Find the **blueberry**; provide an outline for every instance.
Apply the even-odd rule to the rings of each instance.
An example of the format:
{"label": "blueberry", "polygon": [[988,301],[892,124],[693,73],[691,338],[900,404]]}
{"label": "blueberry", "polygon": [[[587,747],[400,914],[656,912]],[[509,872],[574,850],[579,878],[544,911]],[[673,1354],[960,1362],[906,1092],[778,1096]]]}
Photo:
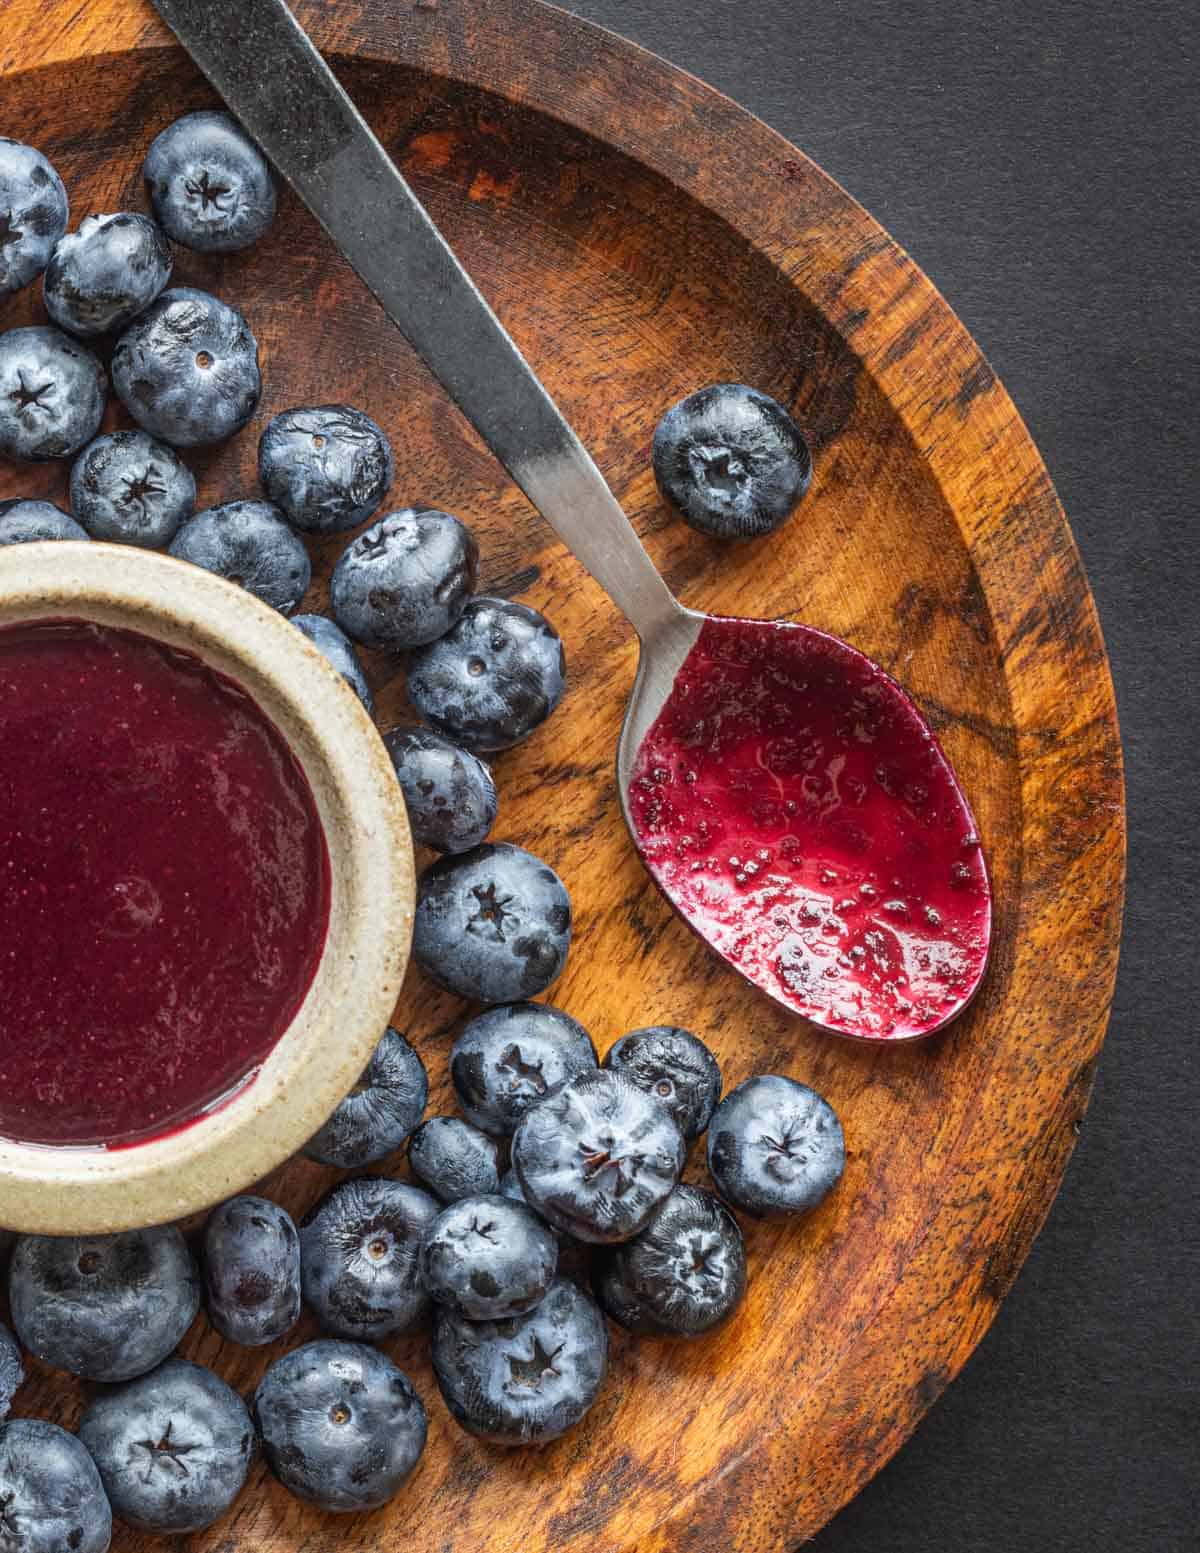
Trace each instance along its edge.
{"label": "blueberry", "polygon": [[494,1142],[475,1127],[455,1117],[435,1116],[422,1123],[414,1132],[409,1144],[409,1163],[414,1173],[444,1205],[467,1197],[496,1194],[499,1189],[498,1151]]}
{"label": "blueberry", "polygon": [[162,293],[120,336],[112,360],[113,382],[118,396],[133,419],[150,434],[176,446],[189,447],[222,442],[243,428],[254,414],[261,391],[257,340],[240,312],[206,292],[178,286]]}
{"label": "blueberry", "polygon": [[123,213],[87,216],[76,232],[61,237],[55,246],[43,279],[45,309],[54,323],[73,334],[88,337],[124,328],[164,290],[174,266],[170,247],[160,228],[143,214]]}
{"label": "blueberry", "polygon": [[415,1468],[426,1443],[427,1423],[425,1408],[406,1375],[378,1350],[357,1342],[316,1340],[286,1354],[269,1367],[254,1396],[254,1410],[268,1463],[285,1488],[294,1495],[330,1512],[356,1512],[380,1508],[395,1496]]}
{"label": "blueberry", "polygon": [[289,522],[306,533],[324,535],[340,533],[366,522],[378,509],[392,481],[394,469],[390,444],[380,427],[362,412],[344,404],[287,409],[270,420],[260,439],[258,457],[259,479],[266,496],[283,510]]}
{"label": "blueberry", "polygon": [[597,1243],[619,1242],[635,1236],[676,1183],[685,1161],[685,1141],[671,1116],[628,1079],[603,1068],[577,1075],[527,1112],[513,1135],[512,1162],[529,1203],[551,1223],[579,1239]]}
{"label": "blueberry", "polygon": [[548,1226],[525,1205],[520,1205],[499,1194],[465,1197],[445,1209],[427,1230],[422,1255],[422,1270],[426,1286],[435,1301],[449,1307],[468,1320],[493,1320],[521,1314],[533,1308],[543,1297],[553,1281],[557,1265],[557,1243]]}
{"label": "blueberry", "polygon": [[323,616],[314,614],[293,615],[292,622],[342,676],[357,696],[369,715],[374,714],[374,702],[372,692],[353,644],[333,621]]}
{"label": "blueberry", "polygon": [[419,880],[413,946],[414,957],[423,971],[445,989],[484,1003],[510,1003],[533,997],[554,983],[565,963],[571,939],[571,905],[565,886],[553,870],[534,855],[509,843],[485,843],[469,852],[442,858],[425,870]]}
{"label": "blueberry", "polygon": [[79,1424],[79,1438],[96,1463],[114,1513],[132,1528],[163,1535],[175,1535],[207,1528],[232,1506],[245,1482],[256,1447],[255,1427],[243,1399],[212,1371],[187,1361],[172,1358],[146,1375],[106,1391],[90,1403]]}
{"label": "blueberry", "polygon": [[19,1347],[7,1327],[0,1321],[0,1423],[7,1416],[14,1395],[24,1380],[24,1372]]}
{"label": "blueberry", "polygon": [[20,142],[0,137],[0,298],[26,286],[45,269],[56,241],[66,230],[69,213],[68,196],[59,174],[41,152]]}
{"label": "blueberry", "polygon": [[37,326],[14,329],[0,335],[0,456],[17,462],[38,462],[71,455],[95,436],[104,412],[108,381],[101,363],[88,348],[53,326]]}
{"label": "blueberry", "polygon": [[78,1439],[55,1424],[39,1419],[16,1419],[0,1425],[0,1548],[6,1553],[105,1553],[111,1544],[112,1512],[94,1461]]}
{"label": "blueberry", "polygon": [[344,631],[363,645],[380,650],[401,651],[434,641],[448,631],[459,618],[475,584],[479,548],[471,532],[453,515],[434,509],[402,509],[381,518],[346,548],[331,575],[330,595],[333,614]]}
{"label": "blueberry", "polygon": [[616,1042],[605,1056],[602,1066],[623,1074],[670,1112],[688,1142],[704,1132],[720,1096],[722,1081],[720,1069],[712,1053],[693,1033],[679,1027],[655,1026],[631,1031]]}
{"label": "blueberry", "polygon": [[240,584],[263,601],[284,614],[290,614],[302,599],[311,579],[311,564],[304,544],[284,521],[278,509],[267,502],[246,500],[219,505],[196,514],[180,528],[169,548],[170,554]]}
{"label": "blueberry", "polygon": [[485,1440],[508,1446],[539,1444],[556,1438],[582,1420],[599,1392],[607,1363],[608,1335],[603,1315],[595,1302],[574,1283],[559,1277],[536,1307],[524,1315],[486,1322],[471,1322],[446,1306],[436,1308],[432,1357],[436,1379],[449,1411],[464,1429]]}
{"label": "blueberry", "polygon": [[416,1051],[397,1030],[388,1027],[358,1082],[303,1151],[307,1157],[324,1164],[345,1168],[361,1168],[397,1151],[420,1121],[427,1101],[428,1083],[424,1066]]}
{"label": "blueberry", "polygon": [[69,540],[86,541],[90,537],[73,518],[52,503],[31,499],[15,499],[0,502],[0,545],[53,540]]}
{"label": "blueberry", "polygon": [[414,841],[445,853],[460,853],[483,843],[494,824],[498,809],[497,793],[490,769],[481,759],[438,734],[419,727],[395,727],[384,735],[384,741],[403,792]]}
{"label": "blueberry", "polygon": [[209,1217],[204,1238],[204,1266],[208,1311],[214,1327],[227,1340],[246,1346],[262,1346],[284,1337],[299,1319],[301,1304],[299,1240],[295,1224],[285,1209],[260,1197],[245,1195],[225,1201]]}
{"label": "blueberry", "polygon": [[441,639],[411,654],[406,678],[410,699],[422,718],[440,732],[475,751],[484,753],[509,748],[529,736],[556,708],[565,687],[565,658],[561,638],[542,614],[520,603],[480,595],[468,602],[456,624]]}
{"label": "blueberry", "polygon": [[146,193],[158,221],[173,240],[202,253],[227,253],[243,249],[257,241],[271,225],[276,211],[276,192],[271,170],[263,154],[228,113],[204,109],[181,117],[160,133],[151,144],[143,166]]}
{"label": "blueberry", "polygon": [[522,1002],[491,1007],[467,1023],[455,1040],[450,1055],[450,1073],[463,1113],[478,1127],[497,1136],[511,1135],[528,1109],[574,1075],[598,1066],[593,1040],[583,1026],[561,1010],[546,1004]]}
{"label": "blueberry", "polygon": [[657,425],[652,448],[653,468],[660,492],[693,528],[718,539],[750,539],[773,532],[785,522],[810,486],[813,462],[805,439],[785,409],[769,396],[745,385],[724,383],[709,386],[685,398],[666,413]]}
{"label": "blueberry", "polygon": [[834,1109],[817,1092],[785,1076],[765,1075],[750,1078],[724,1097],[710,1121],[707,1143],[708,1167],[718,1191],[730,1206],[755,1218],[774,1218],[814,1209],[834,1187],[843,1173],[845,1153],[843,1130]]}
{"label": "blueberry", "polygon": [[168,545],[181,525],[193,514],[197,486],[191,472],[171,448],[140,431],[119,431],[98,437],[81,451],[72,468],[70,485],[72,510],[94,540],[158,548]]}
{"label": "blueberry", "polygon": [[369,1175],[346,1181],[333,1188],[302,1220],[300,1231],[303,1296],[325,1329],[338,1336],[369,1341],[408,1330],[427,1312],[429,1301],[420,1277],[420,1248],[425,1231],[440,1210],[429,1194],[405,1183]]}
{"label": "blueberry", "polygon": [[722,1323],[740,1303],[746,1288],[746,1260],[742,1236],[735,1219],[712,1192],[681,1184],[656,1208],[644,1228],[632,1240],[599,1252],[593,1276],[597,1297],[609,1316],[632,1332],[644,1335],[698,1337]]}
{"label": "blueberry", "polygon": [[199,1309],[200,1291],[198,1272],[180,1231],[171,1225],[104,1236],[72,1237],[21,1236],[14,1250],[9,1275],[10,1306],[14,1328],[23,1346],[43,1362],[93,1381],[121,1381],[146,1373],[171,1353],[182,1339]]}

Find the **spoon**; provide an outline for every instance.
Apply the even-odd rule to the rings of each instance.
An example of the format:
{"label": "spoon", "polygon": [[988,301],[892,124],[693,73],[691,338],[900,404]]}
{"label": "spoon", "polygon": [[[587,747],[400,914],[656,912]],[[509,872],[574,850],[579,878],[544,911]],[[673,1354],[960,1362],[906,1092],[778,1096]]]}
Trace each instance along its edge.
{"label": "spoon", "polygon": [[894,679],[848,644],[806,625],[708,616],[680,605],[661,578],[601,473],[283,0],[154,0],[157,8],[199,66],[317,219],[534,505],[629,620],[640,640],[640,660],[616,756],[621,808],[641,857],[667,900],[732,967],[786,1008],[832,1033],[865,1040],[900,1041],[933,1033],[968,1005],[984,973],[991,931],[990,885],[971,809],[927,722]]}

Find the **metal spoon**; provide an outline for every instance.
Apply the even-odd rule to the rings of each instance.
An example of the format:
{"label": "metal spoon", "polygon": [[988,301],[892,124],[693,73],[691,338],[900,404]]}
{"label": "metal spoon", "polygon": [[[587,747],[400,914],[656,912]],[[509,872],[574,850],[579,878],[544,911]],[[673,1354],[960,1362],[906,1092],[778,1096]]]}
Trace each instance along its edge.
{"label": "metal spoon", "polygon": [[970,809],[928,726],[896,682],[846,644],[804,625],[723,620],[685,608],[673,597],[591,458],[282,0],[154,0],[189,53],[312,212],[534,505],[627,617],[640,639],[641,656],[616,758],[622,811],[648,868],[672,904],[729,963],[780,1003],[836,1034],[900,1041],[932,1032],[960,1012],[980,985],[991,935],[990,890]]}

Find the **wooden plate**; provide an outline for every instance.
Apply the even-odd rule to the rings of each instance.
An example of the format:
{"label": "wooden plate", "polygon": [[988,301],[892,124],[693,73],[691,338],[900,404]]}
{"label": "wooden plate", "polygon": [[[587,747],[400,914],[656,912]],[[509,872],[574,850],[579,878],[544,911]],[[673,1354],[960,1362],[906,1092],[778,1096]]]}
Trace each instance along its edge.
{"label": "wooden plate", "polygon": [[[290,404],[348,399],[381,420],[397,450],[394,506],[425,499],[465,516],[482,539],[484,586],[545,609],[567,640],[572,688],[558,716],[525,746],[496,761],[503,806],[498,832],[546,856],[572,888],[579,931],[555,1000],[590,1026],[601,1049],[637,1023],[682,1022],[715,1045],[729,1084],[767,1068],[815,1083],[845,1118],[850,1158],[841,1190],[800,1226],[750,1228],[751,1293],[739,1318],[712,1340],[682,1347],[615,1336],[609,1382],[585,1424],[547,1449],[513,1454],[478,1444],[449,1422],[417,1336],[388,1345],[429,1403],[431,1439],[420,1473],[391,1510],[365,1520],[325,1518],[288,1498],[260,1465],[233,1515],[188,1545],[203,1550],[386,1548],[418,1553],[776,1550],[814,1532],[887,1460],[971,1353],[1012,1281],[1053,1198],[1087,1101],[1115,974],[1123,876],[1122,765],[1108,664],[1079,557],[1041,461],[1004,390],[934,287],[862,209],[799,152],[728,100],[627,43],[532,0],[306,0],[296,8],[592,449],[678,595],[703,610],[799,618],[837,632],[882,661],[914,692],[964,779],[990,852],[999,909],[994,959],[980,999],[945,1035],[908,1049],[872,1050],[820,1036],[728,975],[664,906],[636,859],[618,814],[611,767],[636,647],[613,608],[511,486],[302,208],[285,197],[275,232],[257,251],[213,262],[179,251],[177,277],[243,304],[264,347],[264,417]],[[139,163],[153,133],[212,96],[144,4],[9,0],[1,52],[3,131],[43,146],[66,178],[76,213],[142,206]],[[779,536],[737,549],[709,543],[666,514],[649,475],[648,442],[658,414],[689,389],[722,378],[749,381],[789,404],[815,444],[816,482],[799,518]],[[431,1068],[434,1110],[451,1109],[444,1055],[464,1008],[412,978],[397,1013]],[[256,429],[195,463],[207,502],[254,493]],[[272,1355],[224,1346],[201,1317],[182,1350],[250,1392]],[[16,1411],[74,1423],[80,1399],[75,1386],[36,1366]],[[299,1213],[329,1185],[331,1173],[296,1160],[268,1188]],[[0,494],[65,495],[64,470],[2,468]],[[402,674],[383,659],[370,664],[385,725],[405,715]],[[3,306],[7,328],[42,316],[35,287]],[[336,544],[320,545],[309,608],[322,608]],[[121,1531],[117,1550],[153,1546]]]}

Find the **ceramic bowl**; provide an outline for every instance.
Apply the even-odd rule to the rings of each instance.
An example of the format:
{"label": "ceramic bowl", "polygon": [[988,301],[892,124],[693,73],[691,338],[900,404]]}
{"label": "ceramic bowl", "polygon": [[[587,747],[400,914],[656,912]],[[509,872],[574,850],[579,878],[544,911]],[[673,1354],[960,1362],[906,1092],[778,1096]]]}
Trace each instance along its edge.
{"label": "ceramic bowl", "polygon": [[412,847],[403,800],[379,733],[341,677],[293,625],[244,590],[198,568],[155,553],[98,543],[54,542],[0,548],[0,628],[44,618],[73,618],[130,629],[193,653],[244,688],[282,734],[305,772],[324,828],[331,865],[331,911],[327,938],[313,982],[297,1014],[254,1077],[225,1101],[175,1132],[117,1148],[32,1145],[0,1139],[0,1225],[21,1231],[60,1235],[107,1232],[183,1218],[248,1187],[301,1148],[355,1083],[392,1014],[409,955],[415,887]]}

